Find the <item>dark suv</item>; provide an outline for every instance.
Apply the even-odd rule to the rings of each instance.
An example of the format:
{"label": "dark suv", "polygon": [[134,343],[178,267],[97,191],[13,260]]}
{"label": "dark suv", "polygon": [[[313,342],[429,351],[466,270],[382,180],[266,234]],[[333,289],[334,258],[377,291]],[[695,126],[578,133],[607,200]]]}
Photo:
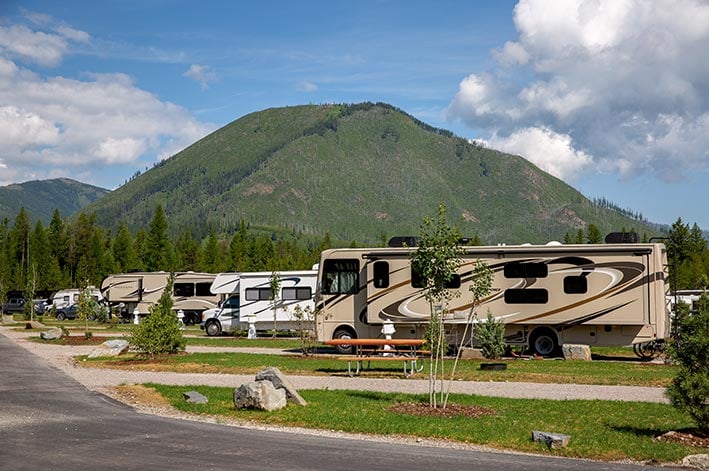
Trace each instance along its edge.
{"label": "dark suv", "polygon": [[2,304],[2,312],[6,314],[11,314],[23,312],[26,301],[24,298],[10,298],[7,303]]}

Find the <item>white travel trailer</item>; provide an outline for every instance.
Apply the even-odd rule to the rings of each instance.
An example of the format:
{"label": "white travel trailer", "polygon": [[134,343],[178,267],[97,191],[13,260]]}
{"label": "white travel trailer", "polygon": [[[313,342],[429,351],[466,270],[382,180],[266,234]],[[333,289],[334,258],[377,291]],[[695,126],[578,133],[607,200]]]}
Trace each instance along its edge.
{"label": "white travel trailer", "polygon": [[[661,341],[669,336],[668,273],[665,247],[661,244],[608,244],[562,245],[557,243],[546,245],[491,246],[465,246],[461,264],[450,288],[459,291],[461,295],[453,299],[443,319],[449,345],[474,344],[475,338],[462,338],[466,323],[471,322],[473,330],[478,319],[470,318],[472,304],[469,290],[475,261],[484,261],[494,273],[493,289],[477,309],[476,315],[484,322],[488,312],[505,323],[505,340],[509,345],[526,347],[540,355],[552,355],[564,342],[603,346],[622,346]],[[379,337],[384,323],[392,322],[396,331],[393,338],[423,338],[430,318],[430,310],[416,273],[411,273],[410,258],[414,248],[393,247],[389,248],[355,248],[326,250],[321,254],[316,305],[320,310],[317,320],[318,340]],[[348,353],[347,345],[340,350]]]}
{"label": "white travel trailer", "polygon": [[[45,309],[52,309],[52,306],[57,309],[70,306],[78,302],[81,290],[77,288],[69,289],[60,290],[54,293],[49,300],[50,304]],[[91,295],[98,302],[104,301],[104,297],[99,289],[98,289],[90,285]]]}
{"label": "white travel trailer", "polygon": [[280,279],[280,292],[274,305],[271,283],[272,272],[224,273],[217,275],[212,286],[212,293],[219,295],[225,295],[226,299],[216,308],[204,312],[200,326],[210,337],[239,330],[248,331],[253,335],[252,328],[256,331],[275,330],[300,330],[304,323],[313,322],[312,318],[299,318],[295,314],[298,306],[304,315],[314,311],[314,295],[317,276],[317,270],[287,271],[277,272]]}
{"label": "white travel trailer", "polygon": [[[107,276],[102,282],[101,291],[111,307],[118,307],[122,317],[127,319],[132,317],[136,308],[141,315],[147,315],[151,306],[158,302],[170,277],[170,272],[135,272]],[[203,311],[216,307],[220,296],[212,293],[210,289],[215,278],[215,274],[195,272],[176,272],[174,276],[173,292],[172,294],[174,312],[182,311],[184,315],[183,319],[186,324],[199,323]]]}

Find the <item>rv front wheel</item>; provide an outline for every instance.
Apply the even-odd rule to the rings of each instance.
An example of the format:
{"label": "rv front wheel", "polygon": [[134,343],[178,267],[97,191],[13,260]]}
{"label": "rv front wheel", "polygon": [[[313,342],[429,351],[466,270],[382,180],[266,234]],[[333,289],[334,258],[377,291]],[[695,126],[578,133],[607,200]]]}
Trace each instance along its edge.
{"label": "rv front wheel", "polygon": [[[345,340],[350,340],[357,337],[350,329],[342,328],[335,331],[333,335],[333,339],[338,340],[338,339]],[[335,346],[336,350],[341,354],[352,354],[354,349],[352,345],[345,344]]]}
{"label": "rv front wheel", "polygon": [[553,333],[547,330],[542,330],[538,332],[535,332],[530,342],[530,346],[533,352],[541,356],[551,356],[558,348],[556,337]]}
{"label": "rv front wheel", "polygon": [[205,327],[205,330],[208,336],[218,336],[220,335],[222,330],[219,322],[212,321],[212,322],[207,323]]}

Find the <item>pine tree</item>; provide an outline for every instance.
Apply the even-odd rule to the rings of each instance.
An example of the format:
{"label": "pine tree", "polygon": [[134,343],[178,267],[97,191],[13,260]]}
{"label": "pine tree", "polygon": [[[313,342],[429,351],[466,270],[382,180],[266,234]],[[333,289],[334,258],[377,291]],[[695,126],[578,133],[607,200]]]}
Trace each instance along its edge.
{"label": "pine tree", "polygon": [[131,333],[130,342],[141,354],[150,357],[161,354],[174,354],[184,350],[186,342],[179,327],[177,316],[173,310],[172,289],[175,277],[171,276],[157,304],[150,308],[150,314],[139,325],[134,325]]}
{"label": "pine tree", "polygon": [[122,272],[127,272],[138,268],[137,256],[135,252],[134,241],[124,220],[119,223],[118,230],[114,239],[113,240],[112,249],[113,257],[117,265],[117,271]]}
{"label": "pine tree", "polygon": [[168,236],[168,222],[165,213],[161,204],[158,205],[150,224],[146,242],[145,257],[145,269],[148,271],[155,271],[168,270],[171,268],[172,254],[172,245]]}

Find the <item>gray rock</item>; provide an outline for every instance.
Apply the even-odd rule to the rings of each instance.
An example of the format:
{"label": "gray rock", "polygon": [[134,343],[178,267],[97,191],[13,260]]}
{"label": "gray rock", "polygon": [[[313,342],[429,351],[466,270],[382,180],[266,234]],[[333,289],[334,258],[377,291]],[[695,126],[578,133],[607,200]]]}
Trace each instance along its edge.
{"label": "gray rock", "polygon": [[243,384],[234,391],[234,403],[236,408],[241,409],[257,409],[269,411],[280,409],[286,406],[286,393],[284,389],[276,389],[270,381],[254,381]]}
{"label": "gray rock", "polygon": [[26,323],[25,328],[28,329],[45,329],[46,327],[45,325],[40,322],[36,321],[31,321]]}
{"label": "gray rock", "polygon": [[682,466],[696,468],[705,471],[709,470],[709,454],[699,454],[695,455],[689,455],[683,458],[682,463],[681,461]]}
{"label": "gray rock", "polygon": [[13,316],[12,315],[2,314],[2,324],[5,325],[11,325],[18,324],[18,322],[14,320]]}
{"label": "gray rock", "polygon": [[480,348],[462,347],[460,354],[460,359],[481,360],[486,360]]}
{"label": "gray rock", "polygon": [[117,339],[104,342],[89,353],[88,358],[107,357],[113,357],[118,356],[127,352],[129,348],[129,342],[121,339]]}
{"label": "gray rock", "polygon": [[562,350],[564,358],[568,360],[578,360],[591,361],[591,353],[589,345],[567,344],[562,345]]}
{"label": "gray rock", "polygon": [[296,388],[292,384],[277,367],[269,367],[258,373],[255,378],[256,381],[270,381],[276,389],[281,389],[285,390],[287,400],[292,403],[303,406],[307,405],[307,403],[298,392]]}
{"label": "gray rock", "polygon": [[40,333],[40,338],[44,340],[55,340],[59,339],[63,337],[63,331],[59,328],[55,327]]}
{"label": "gray rock", "polygon": [[570,440],[571,436],[555,433],[544,432],[538,431],[532,431],[532,441],[540,443],[545,443],[549,448],[553,449],[566,447]]}
{"label": "gray rock", "polygon": [[208,398],[196,391],[189,391],[187,392],[183,392],[183,396],[189,404],[190,403],[204,404],[208,403]]}

